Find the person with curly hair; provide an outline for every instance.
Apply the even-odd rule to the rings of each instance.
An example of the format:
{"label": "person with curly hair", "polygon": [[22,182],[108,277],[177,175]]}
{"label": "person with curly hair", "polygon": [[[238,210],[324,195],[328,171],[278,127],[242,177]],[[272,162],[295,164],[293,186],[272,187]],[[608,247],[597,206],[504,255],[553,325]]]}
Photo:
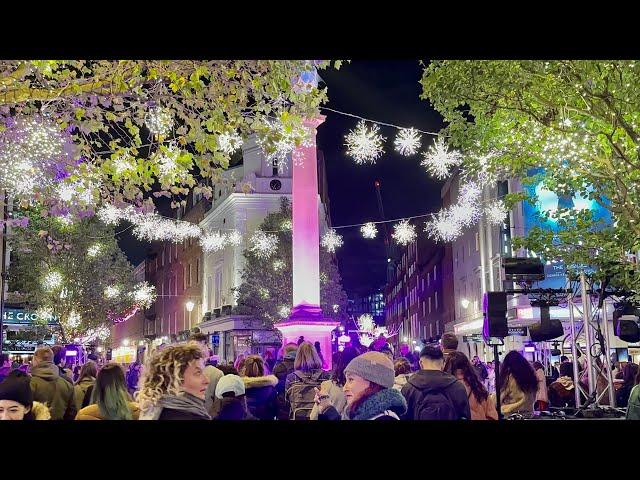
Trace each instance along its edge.
{"label": "person with curly hair", "polygon": [[501,410],[502,414],[507,415],[514,413],[532,413],[538,387],[538,380],[532,366],[519,352],[512,350],[505,357],[500,367],[500,373],[496,388],[500,388],[501,402]]}
{"label": "person with curly hair", "polygon": [[141,409],[140,420],[210,420],[211,418],[205,407],[205,394],[210,380],[204,372],[205,355],[203,350],[199,344],[192,342],[181,344],[171,345],[151,356],[145,367],[136,399]]}

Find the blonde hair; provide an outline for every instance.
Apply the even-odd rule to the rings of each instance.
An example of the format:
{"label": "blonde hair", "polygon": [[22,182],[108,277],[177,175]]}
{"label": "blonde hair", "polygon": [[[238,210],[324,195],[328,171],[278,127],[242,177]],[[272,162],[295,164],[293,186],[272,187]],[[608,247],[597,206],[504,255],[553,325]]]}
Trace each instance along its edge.
{"label": "blonde hair", "polygon": [[136,400],[143,411],[153,407],[163,395],[179,395],[183,392],[181,386],[184,379],[184,373],[191,361],[206,358],[201,345],[194,342],[167,346],[150,357],[146,363],[140,383],[141,387],[136,396]]}
{"label": "blonde hair", "polygon": [[54,353],[52,349],[48,347],[41,347],[43,348],[39,348],[35,351],[34,355],[38,360],[43,361],[52,362],[54,358]]}
{"label": "blonde hair", "polygon": [[305,341],[299,346],[294,363],[294,369],[303,371],[305,372],[322,368],[322,363],[317,352],[315,347],[309,342]]}

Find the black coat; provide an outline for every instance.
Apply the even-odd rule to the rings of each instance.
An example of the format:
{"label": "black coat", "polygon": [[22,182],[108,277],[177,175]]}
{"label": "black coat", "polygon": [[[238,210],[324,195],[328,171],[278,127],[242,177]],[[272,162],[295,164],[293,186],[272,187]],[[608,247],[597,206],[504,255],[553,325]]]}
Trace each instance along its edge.
{"label": "black coat", "polygon": [[242,377],[245,384],[245,391],[248,409],[255,418],[262,420],[273,420],[276,416],[278,412],[277,393],[276,388],[278,384],[278,379],[273,375],[258,377]]}
{"label": "black coat", "polygon": [[278,383],[276,387],[277,395],[277,403],[278,409],[277,416],[278,420],[289,420],[290,406],[285,397],[285,385],[286,379],[289,374],[294,372],[294,359],[285,359],[277,363],[272,370],[272,374],[276,376],[278,380]]}
{"label": "black coat", "polygon": [[464,385],[453,376],[441,371],[429,370],[420,370],[411,376],[403,387],[401,391],[407,401],[408,410],[404,419],[411,420],[417,416],[416,408],[424,396],[429,393],[440,392],[446,396],[451,402],[454,408],[457,419],[471,419],[471,413],[466,389]]}
{"label": "black coat", "polygon": [[158,420],[210,420],[210,418],[201,416],[189,411],[174,409],[167,408],[163,408],[159,417]]}

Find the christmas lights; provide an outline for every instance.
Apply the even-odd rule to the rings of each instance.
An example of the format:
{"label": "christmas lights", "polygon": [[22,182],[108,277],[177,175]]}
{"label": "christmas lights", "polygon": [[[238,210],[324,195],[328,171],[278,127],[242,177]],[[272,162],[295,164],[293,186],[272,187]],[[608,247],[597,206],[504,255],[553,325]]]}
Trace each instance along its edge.
{"label": "christmas lights", "polygon": [[331,229],[322,237],[321,244],[327,251],[331,253],[335,252],[336,248],[343,246],[343,239],[341,235],[337,234],[336,229]]}
{"label": "christmas lights", "polygon": [[361,227],[360,230],[364,238],[369,239],[374,239],[376,236],[378,231],[376,226],[373,222],[368,222]]}
{"label": "christmas lights", "polygon": [[421,138],[419,132],[413,128],[406,129],[401,129],[396,136],[394,143],[396,151],[405,156],[411,156],[417,153],[421,145]]}
{"label": "christmas lights", "polygon": [[102,249],[102,245],[98,243],[96,243],[88,248],[87,252],[87,256],[93,258],[97,256],[101,253]]}
{"label": "christmas lights", "polygon": [[148,111],[145,122],[151,133],[160,136],[164,136],[168,135],[173,127],[173,119],[169,110],[158,107],[153,107]]}
{"label": "christmas lights", "polygon": [[228,155],[232,155],[236,151],[242,146],[242,139],[238,133],[234,132],[224,133],[218,135],[218,145],[223,152]]}
{"label": "christmas lights", "polygon": [[119,296],[119,295],[121,291],[121,287],[117,286],[109,286],[105,288],[104,294],[106,298],[111,299],[116,297]]}
{"label": "christmas lights", "polygon": [[234,246],[238,246],[242,244],[243,239],[241,233],[237,230],[233,230],[226,234],[226,243],[229,245]]}
{"label": "christmas lights", "polygon": [[274,235],[268,234],[258,229],[250,239],[251,245],[250,250],[259,258],[266,259],[276,253],[278,244],[278,238]]}
{"label": "christmas lights", "polygon": [[488,222],[493,225],[502,225],[504,222],[508,214],[508,212],[502,200],[498,200],[493,202],[483,210]]}
{"label": "christmas lights", "polygon": [[149,308],[156,298],[155,286],[149,284],[145,281],[146,282],[141,282],[136,285],[133,292],[130,293],[134,301],[139,307],[144,308]]}
{"label": "christmas lights", "polygon": [[48,291],[52,291],[60,287],[63,281],[63,277],[61,273],[56,271],[48,272],[43,281],[44,288]]}
{"label": "christmas lights", "polygon": [[204,252],[209,253],[215,252],[224,249],[226,240],[225,235],[218,232],[213,232],[205,234],[201,237],[199,243],[202,248]]}
{"label": "christmas lights", "polygon": [[284,261],[279,259],[273,262],[273,267],[274,271],[278,272],[282,270],[283,270],[286,265]]}
{"label": "christmas lights", "polygon": [[422,166],[426,168],[429,174],[440,180],[447,178],[451,173],[450,169],[455,166],[460,165],[462,161],[462,155],[456,150],[449,151],[442,137],[439,137],[426,153],[423,154],[424,158],[421,163]]}
{"label": "christmas lights", "polygon": [[291,308],[287,306],[281,306],[278,311],[279,315],[283,318],[285,318],[289,316],[291,311]]}
{"label": "christmas lights", "polygon": [[362,120],[357,124],[356,128],[348,133],[345,138],[347,149],[347,154],[353,157],[357,164],[373,163],[383,154],[383,143],[386,139],[379,134],[379,128],[377,124],[373,124],[369,131],[365,122]]}
{"label": "christmas lights", "polygon": [[410,243],[416,239],[417,235],[415,230],[415,226],[411,225],[408,220],[403,220],[394,226],[394,231],[391,236],[400,244],[404,246]]}

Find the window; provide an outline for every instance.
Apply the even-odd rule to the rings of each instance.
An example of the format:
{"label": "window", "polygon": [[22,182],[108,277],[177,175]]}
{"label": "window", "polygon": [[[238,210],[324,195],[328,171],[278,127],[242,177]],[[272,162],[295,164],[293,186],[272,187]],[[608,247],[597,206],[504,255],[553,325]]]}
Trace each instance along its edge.
{"label": "window", "polygon": [[423,293],[425,289],[425,285],[424,278],[422,278],[422,289]]}
{"label": "window", "polygon": [[200,270],[200,262],[198,257],[196,260],[196,274],[195,272],[196,278],[196,284],[199,284]]}
{"label": "window", "polygon": [[428,300],[428,312],[431,313],[432,309],[431,298],[429,295]]}
{"label": "window", "polygon": [[479,234],[477,231],[475,234],[475,250],[476,252],[479,251]]}
{"label": "window", "polygon": [[471,241],[470,239],[468,246],[468,255],[470,258],[471,252]]}
{"label": "window", "polygon": [[177,296],[177,276],[174,276],[174,295]]}
{"label": "window", "polygon": [[191,265],[189,262],[187,266],[188,282],[188,286],[190,286],[193,284],[192,281],[192,270]]}
{"label": "window", "polygon": [[165,248],[164,245],[162,250],[161,257],[161,266],[164,266],[165,264]]}
{"label": "window", "polygon": [[429,337],[432,338],[433,336],[433,325],[431,322],[429,325]]}
{"label": "window", "polygon": [[169,336],[171,333],[171,315],[169,312],[168,316],[167,327]]}
{"label": "window", "polygon": [[436,281],[437,277],[437,265],[434,265],[433,274],[433,278],[434,282]]}
{"label": "window", "polygon": [[427,286],[430,286],[431,274],[432,273],[428,272],[427,277]]}
{"label": "window", "polygon": [[438,310],[438,293],[436,290],[435,295],[435,310]]}
{"label": "window", "polygon": [[174,246],[174,259],[177,259],[178,257],[178,246],[177,242]]}

